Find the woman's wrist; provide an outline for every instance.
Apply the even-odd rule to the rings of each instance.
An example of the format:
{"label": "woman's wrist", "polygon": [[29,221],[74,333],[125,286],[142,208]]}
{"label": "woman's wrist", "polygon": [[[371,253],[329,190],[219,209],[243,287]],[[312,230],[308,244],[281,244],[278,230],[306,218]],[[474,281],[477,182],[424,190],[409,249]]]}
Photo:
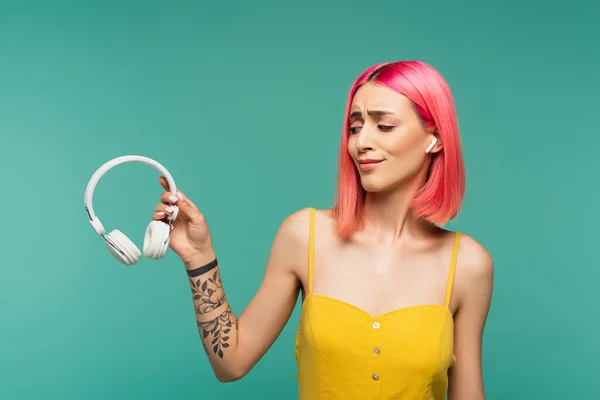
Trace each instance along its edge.
{"label": "woman's wrist", "polygon": [[216,263],[216,255],[213,249],[211,249],[205,252],[199,253],[193,256],[188,260],[184,260],[184,265],[187,271],[193,271],[201,269],[205,267],[208,268],[212,263]]}

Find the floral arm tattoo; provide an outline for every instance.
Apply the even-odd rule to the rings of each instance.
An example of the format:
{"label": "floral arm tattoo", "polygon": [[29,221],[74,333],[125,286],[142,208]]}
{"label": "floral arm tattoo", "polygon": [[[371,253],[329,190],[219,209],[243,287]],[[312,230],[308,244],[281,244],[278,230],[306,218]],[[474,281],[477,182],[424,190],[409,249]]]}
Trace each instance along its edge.
{"label": "floral arm tattoo", "polygon": [[[211,351],[220,358],[224,358],[224,350],[230,347],[230,339],[233,334],[237,335],[237,325],[238,321],[227,302],[218,270],[193,278],[189,278],[194,301],[194,306],[197,317],[197,323],[199,332],[201,336],[204,348],[207,354]],[[206,319],[205,314],[214,314],[213,318]],[[216,309],[221,309],[221,312],[213,313]],[[232,332],[234,328],[236,332]]]}

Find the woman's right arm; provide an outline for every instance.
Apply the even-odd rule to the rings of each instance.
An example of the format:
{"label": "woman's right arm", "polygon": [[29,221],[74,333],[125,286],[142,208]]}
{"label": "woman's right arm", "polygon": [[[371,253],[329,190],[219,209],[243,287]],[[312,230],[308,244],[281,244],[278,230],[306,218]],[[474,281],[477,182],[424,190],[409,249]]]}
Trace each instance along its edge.
{"label": "woman's right arm", "polygon": [[[238,380],[248,373],[276,340],[293,312],[301,286],[298,271],[305,266],[308,253],[308,237],[309,215],[308,209],[298,211],[285,218],[275,237],[269,256],[262,282],[256,294],[239,317],[234,313],[227,299],[218,264],[212,262],[217,259],[204,217],[185,196],[174,203],[168,199],[170,193],[166,192],[161,198],[162,204],[157,205],[156,211],[168,214],[167,205],[176,204],[180,209],[171,238],[171,248],[180,255],[187,271],[193,271],[205,266],[197,276],[188,276],[200,338],[217,379],[223,382]],[[155,215],[154,219],[164,218],[164,214]],[[161,180],[164,188],[167,183]]]}

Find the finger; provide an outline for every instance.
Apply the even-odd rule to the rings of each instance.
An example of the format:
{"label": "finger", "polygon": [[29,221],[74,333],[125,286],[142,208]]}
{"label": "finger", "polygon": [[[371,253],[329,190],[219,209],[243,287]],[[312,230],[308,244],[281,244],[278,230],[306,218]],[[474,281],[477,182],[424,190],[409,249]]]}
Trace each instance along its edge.
{"label": "finger", "polygon": [[178,200],[176,196],[172,194],[172,192],[167,191],[160,195],[160,201],[164,204],[168,205],[173,204],[175,204],[177,201]]}
{"label": "finger", "polygon": [[153,217],[152,215],[152,220],[156,220],[160,221],[165,219],[166,216],[164,212],[160,211],[158,212],[154,212]]}
{"label": "finger", "polygon": [[161,204],[160,207],[157,205],[152,216],[152,220],[157,220],[165,222],[167,222],[167,217],[174,211],[168,211],[166,208],[169,206]]}
{"label": "finger", "polygon": [[164,176],[160,176],[159,178],[159,182],[161,185],[165,190],[170,190],[169,185],[165,177]]}
{"label": "finger", "polygon": [[204,215],[195,208],[187,201],[183,199],[178,199],[177,204],[175,204],[179,207],[179,211],[183,213],[188,219],[191,223],[195,224],[199,224],[204,222]]}
{"label": "finger", "polygon": [[157,204],[155,207],[155,212],[162,212],[164,217],[165,214],[166,215],[172,215],[174,211],[174,206],[165,204]]}
{"label": "finger", "polygon": [[[164,194],[162,195],[166,197],[164,201],[162,197],[161,195],[161,201],[168,203],[175,204],[173,201],[167,199],[173,194],[170,192],[170,188],[166,179],[164,176],[160,176],[159,181],[162,187],[166,190],[168,194]],[[185,195],[181,190],[177,189],[178,194],[180,198],[186,201],[196,210],[198,210],[197,206],[188,198]]]}

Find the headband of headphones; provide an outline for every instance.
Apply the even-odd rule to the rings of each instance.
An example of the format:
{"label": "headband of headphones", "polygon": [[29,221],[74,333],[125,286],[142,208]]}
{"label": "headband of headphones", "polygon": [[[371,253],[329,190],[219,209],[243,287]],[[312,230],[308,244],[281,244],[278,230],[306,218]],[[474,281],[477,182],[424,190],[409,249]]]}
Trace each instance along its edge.
{"label": "headband of headphones", "polygon": [[[177,189],[173,178],[167,169],[157,161],[147,157],[135,155],[128,155],[115,158],[105,163],[99,168],[95,172],[90,179],[86,188],[84,198],[84,204],[92,226],[98,235],[102,235],[105,234],[105,229],[99,219],[94,212],[92,202],[93,194],[96,186],[101,177],[109,170],[118,165],[129,162],[139,162],[151,166],[162,174],[167,180],[169,187],[169,191],[176,195],[177,195]],[[174,219],[176,215],[172,215],[169,219]]]}

